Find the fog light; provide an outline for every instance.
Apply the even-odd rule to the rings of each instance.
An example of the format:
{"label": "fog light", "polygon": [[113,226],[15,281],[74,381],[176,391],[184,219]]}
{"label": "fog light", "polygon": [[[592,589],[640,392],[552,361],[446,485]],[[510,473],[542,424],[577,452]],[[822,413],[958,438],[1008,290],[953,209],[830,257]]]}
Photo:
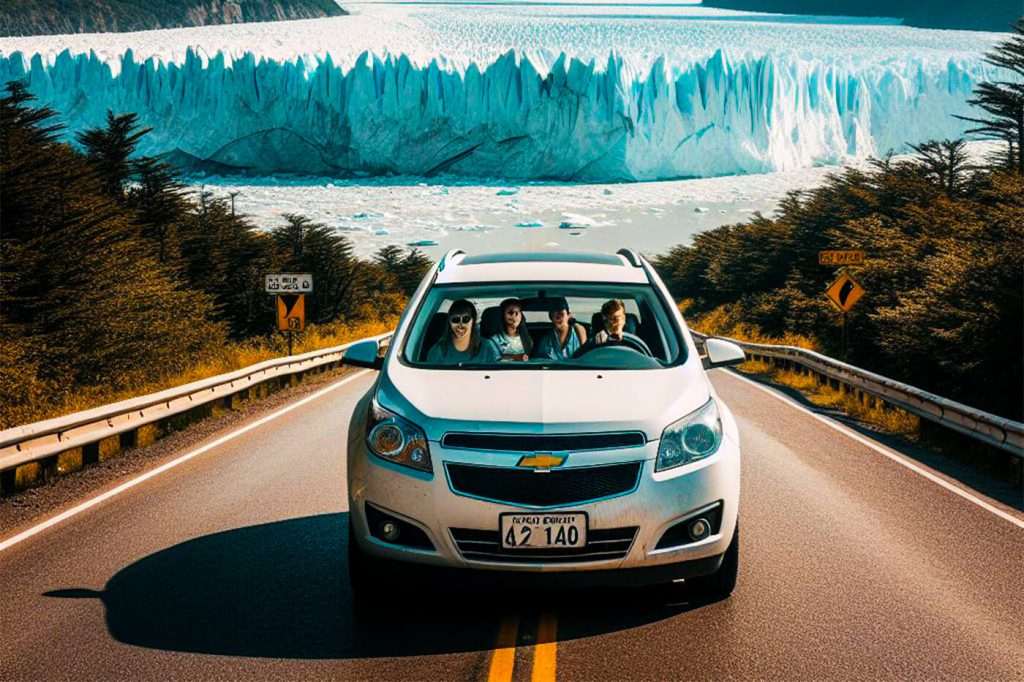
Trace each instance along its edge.
{"label": "fog light", "polygon": [[400,536],[400,530],[397,524],[390,521],[384,521],[380,527],[380,532],[384,539],[390,542],[394,542]]}
{"label": "fog light", "polygon": [[702,540],[710,535],[710,525],[707,520],[701,517],[691,521],[688,528],[688,532],[691,539],[695,541]]}

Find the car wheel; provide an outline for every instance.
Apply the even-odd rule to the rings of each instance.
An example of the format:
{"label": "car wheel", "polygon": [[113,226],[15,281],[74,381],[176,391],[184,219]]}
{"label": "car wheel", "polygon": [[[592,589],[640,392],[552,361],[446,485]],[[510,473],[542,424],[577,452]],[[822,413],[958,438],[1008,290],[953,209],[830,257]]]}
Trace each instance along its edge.
{"label": "car wheel", "polygon": [[725,599],[730,596],[736,585],[738,575],[739,555],[739,527],[738,522],[733,537],[724,555],[723,560],[718,570],[712,574],[687,581],[694,597],[710,601],[717,601]]}

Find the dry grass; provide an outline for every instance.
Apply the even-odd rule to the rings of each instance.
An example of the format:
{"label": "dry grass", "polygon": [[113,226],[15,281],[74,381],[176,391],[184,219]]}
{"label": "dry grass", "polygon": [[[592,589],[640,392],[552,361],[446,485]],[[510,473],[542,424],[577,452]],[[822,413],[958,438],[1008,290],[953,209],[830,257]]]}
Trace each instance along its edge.
{"label": "dry grass", "polygon": [[[233,371],[286,355],[287,342],[283,334],[226,345],[217,349],[185,372],[172,375],[164,375],[156,372],[113,386],[93,386],[80,389],[58,404],[47,402],[23,403],[17,411],[18,424],[25,424],[73,413],[179,386]],[[397,323],[397,317],[382,320],[350,324],[334,323],[323,325],[310,325],[305,332],[296,334],[292,352],[297,355],[384,333],[394,328]]]}
{"label": "dry grass", "polygon": [[[820,344],[813,338],[796,334],[786,334],[780,337],[769,336],[762,331],[758,327],[735,320],[731,315],[727,306],[722,306],[702,316],[695,318],[692,324],[694,328],[707,335],[726,337],[746,342],[794,346],[815,351],[820,351]],[[679,306],[682,310],[685,303]]]}
{"label": "dry grass", "polygon": [[756,375],[770,382],[795,389],[816,405],[842,412],[855,420],[885,432],[914,438],[919,433],[920,417],[867,396],[864,403],[856,392],[834,388],[826,383],[820,383],[814,374],[778,368],[766,362],[758,361],[748,361],[738,368],[745,373]]}
{"label": "dry grass", "polygon": [[[768,362],[749,360],[738,368],[745,373],[758,376],[768,381],[795,389],[816,405],[840,411],[858,421],[885,432],[907,436],[916,436],[919,432],[920,417],[868,397],[862,402],[856,393],[834,388],[826,383],[820,383],[817,377],[813,374],[779,368]],[[770,337],[755,326],[739,322],[732,316],[728,306],[723,306],[695,319],[694,328],[707,335],[728,337],[744,342],[794,346],[819,352],[821,346],[815,339],[795,334],[788,334],[782,337]],[[684,312],[689,303],[685,301],[679,305]]]}

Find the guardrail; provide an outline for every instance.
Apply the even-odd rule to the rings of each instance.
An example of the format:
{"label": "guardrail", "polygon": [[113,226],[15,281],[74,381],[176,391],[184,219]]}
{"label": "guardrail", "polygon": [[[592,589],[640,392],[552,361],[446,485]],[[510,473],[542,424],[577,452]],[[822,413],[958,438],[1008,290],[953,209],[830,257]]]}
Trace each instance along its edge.
{"label": "guardrail", "polygon": [[[1024,459],[1024,423],[1002,418],[893,380],[806,349],[790,346],[749,343],[718,336],[742,347],[750,359],[789,366],[800,366],[819,377],[819,381],[832,381],[839,389],[856,392],[861,402],[866,402],[866,396],[870,396],[937,424],[966,435],[980,442]],[[702,342],[710,337],[691,331],[694,337]]]}
{"label": "guardrail", "polygon": [[[358,341],[297,356],[275,359],[232,372],[164,391],[41,422],[0,431],[0,496],[68,471],[77,469],[90,462],[106,459],[125,448],[144,446],[199,418],[237,407],[243,399],[265,395],[286,380],[293,386],[306,374],[338,367],[345,350]],[[1024,460],[1024,423],[998,417],[856,367],[812,351],[795,347],[752,343],[726,339],[742,347],[751,359],[802,368],[839,388],[857,393],[862,402],[870,396]],[[369,338],[381,341],[391,338],[392,332]],[[692,331],[694,337],[703,342],[708,336]]]}
{"label": "guardrail", "polygon": [[[54,475],[77,469],[88,463],[106,459],[124,448],[149,445],[162,436],[198,419],[235,407],[244,399],[263,396],[284,384],[295,385],[308,373],[325,371],[338,366],[345,351],[358,340],[343,345],[299,355],[275,359],[182,386],[57,418],[0,431],[0,495],[31,486]],[[390,339],[392,332],[369,338],[381,341]]]}

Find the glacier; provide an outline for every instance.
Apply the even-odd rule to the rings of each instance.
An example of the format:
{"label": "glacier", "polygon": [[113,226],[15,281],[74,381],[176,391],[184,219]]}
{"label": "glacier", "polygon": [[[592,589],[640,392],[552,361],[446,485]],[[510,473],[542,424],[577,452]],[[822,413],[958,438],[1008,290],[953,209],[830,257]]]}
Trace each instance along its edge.
{"label": "glacier", "polygon": [[251,52],[229,60],[222,52],[208,59],[189,49],[181,64],[136,59],[127,49],[116,70],[94,54],[61,53],[51,62],[17,52],[0,58],[0,82],[24,77],[37,100],[63,114],[68,136],[103,123],[107,110],[138,113],[142,123],[153,128],[139,149],[146,154],[169,154],[178,163],[221,172],[317,174],[451,174],[501,178],[588,181],[646,180],[785,170],[898,151],[927,139],[960,136],[966,126],[952,114],[971,114],[967,100],[978,81],[991,77],[982,61],[950,60],[938,66],[925,60],[875,64],[801,59],[788,54],[732,55],[723,50],[686,64],[671,64],[662,57],[640,72],[622,56],[611,53],[603,63],[560,55],[543,73],[527,58],[510,51],[488,64],[452,69],[433,61],[419,66],[405,56],[361,54],[347,69],[334,64],[329,54],[316,64],[256,58]]}
{"label": "glacier", "polygon": [[925,30],[889,25],[828,25],[815,18],[739,13],[696,6],[607,4],[458,5],[354,4],[352,16],[308,21],[262,23],[116,34],[0,38],[0,82],[23,77],[34,95],[61,115],[67,137],[104,123],[107,110],[136,113],[153,131],[142,139],[141,150],[201,171],[269,176],[280,173],[338,177],[394,174],[463,176],[515,180],[634,181],[794,170],[905,150],[910,143],[962,135],[966,125],[952,115],[972,113],[966,101],[977,83],[999,77],[982,57],[1001,34]]}

